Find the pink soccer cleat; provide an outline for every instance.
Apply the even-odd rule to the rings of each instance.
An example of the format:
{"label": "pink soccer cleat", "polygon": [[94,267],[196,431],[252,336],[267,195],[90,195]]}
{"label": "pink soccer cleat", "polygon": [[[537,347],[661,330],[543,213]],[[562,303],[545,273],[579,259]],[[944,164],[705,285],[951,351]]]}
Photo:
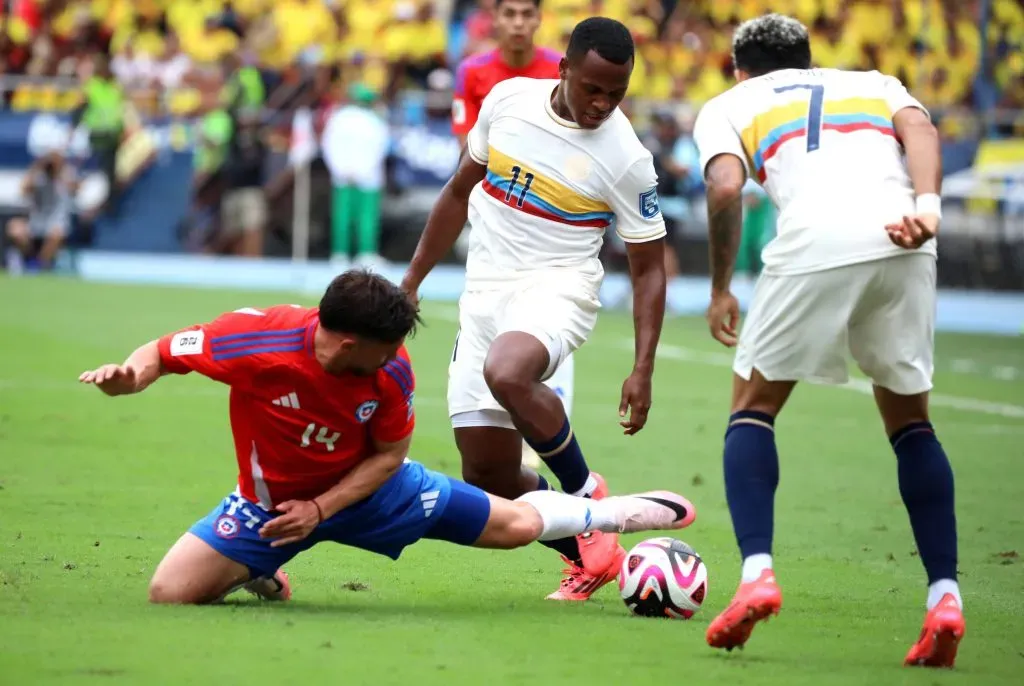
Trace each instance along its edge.
{"label": "pink soccer cleat", "polygon": [[280,569],[271,577],[259,577],[243,584],[243,589],[255,595],[263,600],[272,601],[286,601],[290,599],[292,594],[288,575]]}
{"label": "pink soccer cleat", "polygon": [[680,495],[667,491],[652,491],[644,493],[622,496],[614,496],[604,499],[604,504],[612,504],[616,509],[616,522],[620,533],[629,533],[656,530],[671,530],[684,528],[692,524],[696,517],[696,511],[692,503]]}

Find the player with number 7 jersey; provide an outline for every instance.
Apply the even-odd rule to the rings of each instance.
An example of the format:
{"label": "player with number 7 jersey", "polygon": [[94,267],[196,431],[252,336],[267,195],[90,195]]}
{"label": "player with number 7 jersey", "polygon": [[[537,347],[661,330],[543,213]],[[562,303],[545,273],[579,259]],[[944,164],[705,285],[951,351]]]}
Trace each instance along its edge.
{"label": "player with number 7 jersey", "polygon": [[120,364],[108,364],[78,377],[109,395],[138,394],[164,375],[196,372],[230,386],[230,419],[239,471],[238,488],[189,529],[163,558],[150,583],[150,600],[168,603],[201,603],[219,600],[240,586],[270,601],[290,598],[290,581],[281,569],[292,557],[321,542],[341,543],[397,559],[405,547],[425,537],[474,547],[509,548],[596,531],[634,531],[681,528],[693,520],[692,506],[679,495],[660,491],[596,502],[558,493],[534,493],[513,503],[407,460],[415,421],[413,408],[414,374],[403,342],[419,321],[417,306],[394,284],[366,271],[351,271],[334,278],[317,307],[277,306],[264,309],[244,308],[146,343]]}

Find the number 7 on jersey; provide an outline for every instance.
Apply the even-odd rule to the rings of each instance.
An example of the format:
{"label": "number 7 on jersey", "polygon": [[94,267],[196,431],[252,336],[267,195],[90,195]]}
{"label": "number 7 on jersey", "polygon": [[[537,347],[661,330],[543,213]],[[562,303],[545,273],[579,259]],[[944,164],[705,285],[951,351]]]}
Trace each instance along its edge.
{"label": "number 7 on jersey", "polygon": [[820,146],[820,139],[823,121],[824,86],[820,84],[795,84],[774,88],[776,94],[792,90],[810,90],[810,96],[806,128],[806,149],[808,153],[818,150]]}

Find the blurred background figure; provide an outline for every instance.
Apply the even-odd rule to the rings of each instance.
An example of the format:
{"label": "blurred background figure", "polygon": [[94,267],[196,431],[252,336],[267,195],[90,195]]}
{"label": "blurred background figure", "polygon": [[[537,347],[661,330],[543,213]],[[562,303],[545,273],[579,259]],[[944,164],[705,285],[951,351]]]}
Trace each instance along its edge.
{"label": "blurred background figure", "polygon": [[6,225],[6,237],[10,245],[6,253],[7,269],[13,274],[21,274],[26,266],[47,269],[51,267],[71,228],[73,203],[76,186],[74,172],[66,163],[61,151],[51,151],[38,159],[28,171],[21,183],[21,191],[28,201],[28,216],[11,218]]}
{"label": "blurred background figure", "polygon": [[390,136],[387,122],[374,109],[376,94],[364,84],[358,83],[351,86],[348,93],[350,102],[338,108],[328,116],[321,141],[324,160],[330,172],[333,186],[332,203],[331,259],[340,263],[348,263],[350,259],[361,265],[368,266],[379,265],[382,259],[379,254],[380,215],[385,176],[385,161],[388,154]]}

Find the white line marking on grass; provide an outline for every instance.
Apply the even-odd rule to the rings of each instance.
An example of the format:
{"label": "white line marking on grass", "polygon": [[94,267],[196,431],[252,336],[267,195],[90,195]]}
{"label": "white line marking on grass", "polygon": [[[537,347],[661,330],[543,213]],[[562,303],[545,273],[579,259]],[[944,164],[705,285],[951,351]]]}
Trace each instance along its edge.
{"label": "white line marking on grass", "polygon": [[[994,402],[972,398],[947,395],[933,392],[930,397],[930,405],[941,406],[960,410],[1024,420],[1024,406]],[[719,367],[732,367],[733,356],[725,353],[708,353],[661,343],[658,348],[658,357]],[[872,383],[862,379],[851,379],[847,384],[832,387],[869,395],[873,395]],[[624,338],[619,346],[632,351],[635,342]]]}

